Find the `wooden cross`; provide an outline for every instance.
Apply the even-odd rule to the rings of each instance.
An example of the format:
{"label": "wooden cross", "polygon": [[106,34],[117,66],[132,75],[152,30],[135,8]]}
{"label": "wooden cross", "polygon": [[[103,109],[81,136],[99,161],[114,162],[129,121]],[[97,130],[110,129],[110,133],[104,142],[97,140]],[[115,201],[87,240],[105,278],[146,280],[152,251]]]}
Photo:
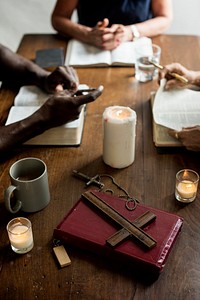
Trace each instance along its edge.
{"label": "wooden cross", "polygon": [[156,216],[152,213],[148,212],[144,214],[138,218],[132,223],[127,219],[108,204],[102,199],[94,194],[92,191],[86,191],[86,192],[82,194],[82,197],[87,200],[94,205],[108,216],[117,223],[122,226],[123,231],[119,231],[114,235],[110,237],[107,241],[110,245],[114,246],[120,242],[126,237],[130,235],[131,236],[133,236],[144,245],[150,249],[156,246],[156,241],[154,239],[141,229],[141,227],[153,220],[154,220]]}
{"label": "wooden cross", "polygon": [[[122,228],[106,240],[107,243],[113,247],[114,247],[120,243],[128,237],[130,237],[130,233],[124,228]],[[156,219],[156,215],[149,211],[148,211],[143,214],[144,215],[139,216],[136,220],[134,220],[133,224],[139,228],[142,228],[148,225],[148,224]]]}

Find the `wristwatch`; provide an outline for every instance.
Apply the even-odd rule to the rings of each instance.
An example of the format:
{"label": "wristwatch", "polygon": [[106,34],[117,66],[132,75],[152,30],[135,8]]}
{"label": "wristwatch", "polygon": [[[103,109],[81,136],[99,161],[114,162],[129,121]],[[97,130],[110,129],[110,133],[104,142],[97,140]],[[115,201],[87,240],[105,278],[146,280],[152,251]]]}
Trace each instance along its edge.
{"label": "wristwatch", "polygon": [[133,41],[139,38],[140,36],[140,34],[136,26],[135,25],[131,25],[130,27],[133,35]]}

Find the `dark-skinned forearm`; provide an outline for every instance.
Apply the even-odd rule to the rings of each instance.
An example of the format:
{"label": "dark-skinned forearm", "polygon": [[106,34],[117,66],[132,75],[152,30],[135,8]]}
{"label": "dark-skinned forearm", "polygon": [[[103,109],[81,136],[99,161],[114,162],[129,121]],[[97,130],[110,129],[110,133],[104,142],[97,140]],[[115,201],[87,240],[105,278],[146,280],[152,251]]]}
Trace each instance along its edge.
{"label": "dark-skinned forearm", "polygon": [[0,127],[0,154],[3,154],[11,151],[37,135],[42,134],[45,130],[49,128],[37,112],[31,116],[23,120],[6,126]]}
{"label": "dark-skinned forearm", "polygon": [[13,52],[7,48],[1,45],[0,46],[0,66],[1,64],[0,73],[0,80],[8,82],[12,84],[20,86],[25,85],[36,85],[40,87],[43,87],[45,79],[49,73],[38,66],[29,60]]}

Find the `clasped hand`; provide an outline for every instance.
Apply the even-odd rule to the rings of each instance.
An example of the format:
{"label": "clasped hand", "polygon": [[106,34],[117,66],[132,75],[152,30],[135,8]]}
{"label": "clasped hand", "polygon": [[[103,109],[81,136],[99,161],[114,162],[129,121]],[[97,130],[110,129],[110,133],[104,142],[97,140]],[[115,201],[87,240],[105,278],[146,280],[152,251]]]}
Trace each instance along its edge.
{"label": "clasped hand", "polygon": [[112,50],[119,46],[121,43],[130,40],[130,30],[125,26],[121,24],[114,24],[110,27],[108,27],[109,23],[109,21],[106,17],[103,21],[98,22],[96,26],[89,31],[90,44],[92,44],[97,47],[104,50]]}

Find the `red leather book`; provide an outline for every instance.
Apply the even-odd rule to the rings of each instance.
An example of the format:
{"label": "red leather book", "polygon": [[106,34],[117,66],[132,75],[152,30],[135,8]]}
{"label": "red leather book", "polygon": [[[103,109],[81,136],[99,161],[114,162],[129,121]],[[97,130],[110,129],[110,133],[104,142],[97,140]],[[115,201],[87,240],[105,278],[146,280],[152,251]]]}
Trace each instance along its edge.
{"label": "red leather book", "polygon": [[141,270],[146,270],[152,274],[159,275],[166,263],[167,258],[181,229],[183,223],[183,219],[177,215],[141,204],[137,204],[136,209],[132,211],[128,210],[125,205],[125,200],[116,196],[94,190],[91,190],[93,194],[102,199],[129,221],[132,222],[141,215],[148,211],[152,212],[157,217],[142,230],[155,240],[156,240],[156,246],[150,249],[148,249],[135,239],[134,237],[130,236],[115,247],[113,247],[107,244],[106,240],[120,229],[120,226],[92,204],[82,197],[79,200],[57,227],[54,231],[54,237],[74,246],[105,256],[111,259],[115,259],[120,262],[124,263],[128,263],[129,267],[138,268]]}

